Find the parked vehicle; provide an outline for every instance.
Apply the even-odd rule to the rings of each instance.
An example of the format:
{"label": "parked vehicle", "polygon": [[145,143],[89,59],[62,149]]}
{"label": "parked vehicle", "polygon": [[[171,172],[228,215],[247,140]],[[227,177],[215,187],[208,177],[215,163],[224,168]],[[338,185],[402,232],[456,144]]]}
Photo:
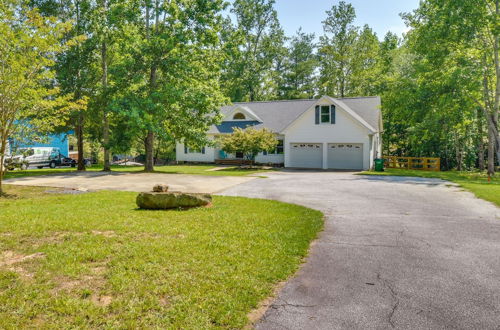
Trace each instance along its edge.
{"label": "parked vehicle", "polygon": [[54,168],[58,166],[67,166],[76,167],[76,161],[61,154],[59,148],[49,147],[35,147],[31,148],[19,148],[12,156],[5,159],[5,166],[8,170],[12,170],[16,168],[22,169],[24,170],[31,166],[35,166],[40,169],[46,167]]}
{"label": "parked vehicle", "polygon": [[[90,158],[84,158],[83,161],[85,166],[88,167],[93,166],[91,165],[96,164],[98,163]],[[69,157],[74,160],[77,165],[78,163],[78,152],[76,151],[70,151],[69,153]]]}

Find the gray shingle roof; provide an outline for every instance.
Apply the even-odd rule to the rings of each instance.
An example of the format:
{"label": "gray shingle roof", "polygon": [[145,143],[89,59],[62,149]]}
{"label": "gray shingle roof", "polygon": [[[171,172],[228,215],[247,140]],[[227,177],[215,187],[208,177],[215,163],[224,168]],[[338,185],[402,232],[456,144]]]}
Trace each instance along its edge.
{"label": "gray shingle roof", "polygon": [[[238,107],[242,106],[249,109],[262,120],[262,123],[252,126],[256,128],[266,128],[274,132],[281,132],[306,111],[315,104],[318,100],[304,99],[302,100],[278,101],[252,102],[247,102],[235,103],[232,105],[222,107],[221,110],[222,115],[225,116]],[[380,101],[380,97],[361,97],[357,98],[345,98],[339,99],[368,123],[377,130],[379,130]],[[226,125],[212,126],[208,133],[227,133]],[[224,127],[222,132],[220,128]]]}
{"label": "gray shingle roof", "polygon": [[369,124],[379,132],[381,128],[379,122],[381,111],[381,99],[377,96],[372,97],[367,97],[345,98],[339,99],[362,118]]}

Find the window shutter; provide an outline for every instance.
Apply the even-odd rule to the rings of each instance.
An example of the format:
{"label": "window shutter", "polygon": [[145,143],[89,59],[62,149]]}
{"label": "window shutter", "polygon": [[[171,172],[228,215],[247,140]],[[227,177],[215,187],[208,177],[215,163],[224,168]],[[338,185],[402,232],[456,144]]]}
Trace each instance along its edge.
{"label": "window shutter", "polygon": [[201,149],[203,155],[204,153],[205,155],[205,147],[202,147],[202,151]]}
{"label": "window shutter", "polygon": [[320,107],[318,104],[315,108],[315,124],[318,125],[320,121]]}
{"label": "window shutter", "polygon": [[184,153],[187,154],[188,153],[188,149],[187,146],[184,146]]}
{"label": "window shutter", "polygon": [[335,124],[336,120],[336,109],[335,105],[331,105],[330,109],[331,113],[330,114],[331,124]]}

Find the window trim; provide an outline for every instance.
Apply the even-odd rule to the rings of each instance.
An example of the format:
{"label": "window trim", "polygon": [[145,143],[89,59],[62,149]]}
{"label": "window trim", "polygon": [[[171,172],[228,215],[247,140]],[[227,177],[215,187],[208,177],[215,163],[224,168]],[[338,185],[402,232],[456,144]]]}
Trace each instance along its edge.
{"label": "window trim", "polygon": [[184,153],[187,154],[204,154],[206,153],[206,149],[205,146],[202,147],[198,149],[193,149],[186,146],[184,146]]}
{"label": "window trim", "polygon": [[315,125],[325,125],[329,124],[333,125],[336,124],[336,106],[333,104],[325,105],[327,104],[323,104],[321,105],[319,104],[315,106]]}
{"label": "window trim", "polygon": [[[322,124],[331,124],[331,105],[320,105],[320,119],[319,123]],[[324,116],[327,116],[327,120],[325,122],[323,119]],[[325,114],[323,110],[325,110],[327,111]]]}
{"label": "window trim", "polygon": [[[248,120],[246,116],[243,112],[237,112],[232,116],[232,120],[235,121],[244,121]],[[237,116],[240,115],[244,118],[236,118],[236,116]]]}

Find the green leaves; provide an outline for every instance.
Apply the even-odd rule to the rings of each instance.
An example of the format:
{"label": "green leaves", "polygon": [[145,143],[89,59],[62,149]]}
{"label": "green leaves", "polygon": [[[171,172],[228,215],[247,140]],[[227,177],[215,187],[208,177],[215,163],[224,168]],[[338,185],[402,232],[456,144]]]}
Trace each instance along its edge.
{"label": "green leaves", "polygon": [[235,128],[232,134],[223,135],[218,138],[217,143],[220,145],[221,149],[228,153],[232,153],[241,152],[247,156],[248,158],[253,160],[259,152],[274,150],[278,144],[278,141],[275,134],[265,128],[259,130],[251,127],[246,129]]}
{"label": "green leaves", "polygon": [[284,44],[285,36],[277,17],[277,13],[274,7],[274,0],[235,0],[231,12],[236,16],[236,23],[234,27],[229,20],[224,23],[227,30],[222,33],[226,55],[226,61],[223,68],[222,85],[226,94],[233,101],[252,101],[276,98],[277,90],[277,78],[272,71],[280,70],[284,53]]}
{"label": "green leaves", "polygon": [[[483,142],[485,135],[483,114],[477,109],[488,108],[494,98],[495,75],[493,37],[488,25],[494,15],[491,9],[495,7],[492,0],[461,0],[453,1],[425,0],[414,13],[402,15],[411,29],[406,38],[405,43],[395,54],[393,72],[383,96],[386,136],[386,147],[390,153],[412,156],[440,156],[445,168],[471,168],[482,162],[484,155]],[[494,112],[490,105],[489,111]]]}
{"label": "green leaves", "polygon": [[353,24],[356,17],[354,7],[350,4],[340,1],[339,5],[334,5],[331,10],[327,11],[327,17],[323,22],[325,34],[320,37],[319,51],[320,71],[319,88],[320,94],[340,97],[351,96],[372,95],[376,93],[373,87],[377,79],[379,43],[378,39],[374,32],[366,25],[361,29]]}
{"label": "green leaves", "polygon": [[[0,7],[0,68],[0,166],[3,162],[8,138],[14,137],[23,138],[16,135],[22,127],[24,137],[35,131],[40,132],[49,131],[53,126],[61,124],[72,107],[84,106],[83,103],[73,104],[67,96],[61,94],[55,78],[54,66],[57,55],[67,49],[67,43],[60,41],[70,28],[70,23],[58,23],[54,17],[43,17],[35,10],[28,10],[21,1],[10,0],[2,3]],[[0,196],[2,192],[1,184],[2,177],[0,172]]]}

